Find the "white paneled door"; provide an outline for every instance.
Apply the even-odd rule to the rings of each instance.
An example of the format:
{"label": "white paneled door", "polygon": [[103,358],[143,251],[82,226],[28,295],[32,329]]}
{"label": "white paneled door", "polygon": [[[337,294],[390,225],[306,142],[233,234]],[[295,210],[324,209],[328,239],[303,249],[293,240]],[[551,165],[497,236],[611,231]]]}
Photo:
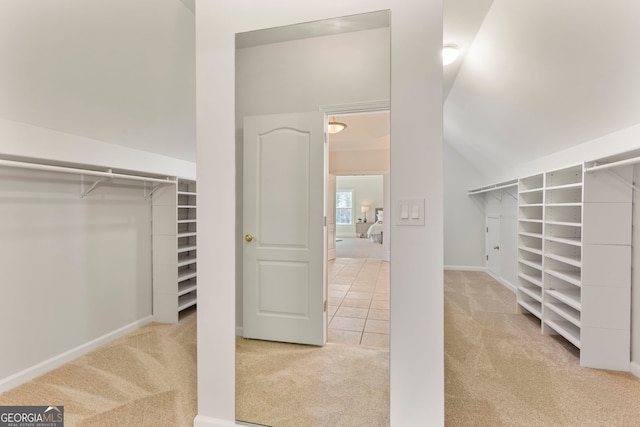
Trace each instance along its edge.
{"label": "white paneled door", "polygon": [[494,217],[487,217],[486,251],[487,257],[487,267],[488,271],[497,277],[501,277],[500,268],[500,218]]}
{"label": "white paneled door", "polygon": [[326,341],[325,299],[326,293],[325,251],[326,233],[324,223],[325,192],[324,185],[326,177],[324,131],[324,113],[296,113],[246,117],[244,121],[243,230],[243,334],[247,338],[317,345],[324,345]]}

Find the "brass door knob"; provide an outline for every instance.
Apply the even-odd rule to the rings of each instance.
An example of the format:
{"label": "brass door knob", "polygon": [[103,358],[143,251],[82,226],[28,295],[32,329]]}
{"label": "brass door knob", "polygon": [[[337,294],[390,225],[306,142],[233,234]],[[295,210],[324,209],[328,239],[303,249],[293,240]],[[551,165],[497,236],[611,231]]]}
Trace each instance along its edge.
{"label": "brass door knob", "polygon": [[252,242],[254,238],[251,234],[246,234],[245,237],[246,242]]}

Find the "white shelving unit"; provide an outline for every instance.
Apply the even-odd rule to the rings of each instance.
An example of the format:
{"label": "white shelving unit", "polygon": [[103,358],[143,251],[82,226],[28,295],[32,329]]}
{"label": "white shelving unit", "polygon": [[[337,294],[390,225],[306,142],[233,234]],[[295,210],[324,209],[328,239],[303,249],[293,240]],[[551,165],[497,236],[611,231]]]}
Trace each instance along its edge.
{"label": "white shelving unit", "polygon": [[518,278],[517,295],[518,307],[525,310],[542,319],[543,286],[543,251],[544,175],[540,174],[519,180],[518,186]]}
{"label": "white shelving unit", "polygon": [[153,195],[153,286],[154,316],[157,322],[172,323],[177,323],[180,312],[196,304],[197,300],[197,207],[196,182],[179,179],[175,186],[159,189]]}
{"label": "white shelving unit", "polygon": [[625,176],[616,177],[607,172],[583,173],[583,165],[577,165],[520,179],[518,197],[518,273],[517,302],[519,312],[528,312],[541,319],[541,331],[546,334],[559,334],[580,349],[581,365],[604,369],[629,370],[630,328],[631,219],[632,192],[625,180],[631,181],[632,168],[624,172]]}

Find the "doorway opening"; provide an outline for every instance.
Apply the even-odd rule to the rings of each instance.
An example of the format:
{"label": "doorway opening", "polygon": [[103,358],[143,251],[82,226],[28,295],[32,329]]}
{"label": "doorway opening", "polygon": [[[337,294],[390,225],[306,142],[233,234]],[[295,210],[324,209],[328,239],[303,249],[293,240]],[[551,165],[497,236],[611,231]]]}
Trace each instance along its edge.
{"label": "doorway opening", "polygon": [[[347,125],[346,129],[339,133],[329,135],[328,142],[329,146],[328,167],[329,171],[328,200],[335,201],[335,207],[328,203],[327,211],[333,218],[328,220],[328,239],[335,239],[335,252],[327,256],[328,298],[328,342],[349,344],[389,349],[389,228],[384,221],[384,212],[389,206],[389,159],[390,139],[388,110],[364,113],[346,114],[331,118]],[[333,242],[327,242],[330,249]]]}

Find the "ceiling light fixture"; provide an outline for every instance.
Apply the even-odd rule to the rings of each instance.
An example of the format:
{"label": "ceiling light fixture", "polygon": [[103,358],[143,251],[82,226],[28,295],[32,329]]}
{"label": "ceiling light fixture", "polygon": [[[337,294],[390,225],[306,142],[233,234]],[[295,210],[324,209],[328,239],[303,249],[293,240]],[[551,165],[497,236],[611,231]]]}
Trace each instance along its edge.
{"label": "ceiling light fixture", "polygon": [[344,123],[335,121],[335,118],[330,118],[328,125],[328,133],[331,134],[335,134],[340,132],[346,128],[348,126]]}
{"label": "ceiling light fixture", "polygon": [[442,55],[443,65],[447,65],[452,63],[456,61],[459,56],[459,47],[455,44],[448,44],[443,46]]}

